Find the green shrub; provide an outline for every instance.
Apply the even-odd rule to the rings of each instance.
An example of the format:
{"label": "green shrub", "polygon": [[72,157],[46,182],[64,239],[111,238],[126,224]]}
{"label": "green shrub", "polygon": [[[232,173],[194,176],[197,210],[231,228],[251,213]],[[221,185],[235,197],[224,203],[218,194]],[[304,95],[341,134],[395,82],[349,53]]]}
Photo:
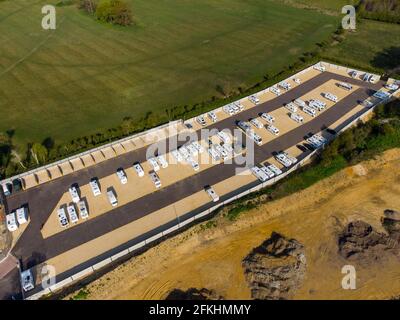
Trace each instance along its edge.
{"label": "green shrub", "polygon": [[101,0],[97,6],[95,14],[97,19],[104,22],[125,26],[131,25],[133,22],[132,16],[132,12],[128,5],[124,1],[120,0]]}

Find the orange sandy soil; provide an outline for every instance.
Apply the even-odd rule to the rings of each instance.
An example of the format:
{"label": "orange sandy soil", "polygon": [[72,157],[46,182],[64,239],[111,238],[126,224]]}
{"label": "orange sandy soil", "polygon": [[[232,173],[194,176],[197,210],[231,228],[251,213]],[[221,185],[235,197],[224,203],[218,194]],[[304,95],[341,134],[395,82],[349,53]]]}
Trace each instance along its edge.
{"label": "orange sandy soil", "polygon": [[[295,238],[306,246],[307,270],[305,281],[295,295],[295,299],[387,299],[400,294],[400,277],[399,258],[387,257],[381,261],[365,266],[346,261],[337,254],[337,235],[349,221],[361,218],[379,231],[383,231],[380,220],[384,210],[390,208],[400,211],[400,149],[392,149],[375,159],[343,170],[331,177],[320,182],[305,190],[279,200],[264,204],[255,209],[242,214],[235,222],[228,221],[222,213],[213,219],[215,227],[205,228],[198,225],[164,242],[141,255],[130,260],[85,287],[89,292],[88,299],[164,299],[172,289],[177,288],[184,290],[191,287],[212,289],[227,299],[250,299],[250,292],[245,281],[241,264],[242,259],[255,247],[271,235],[271,231],[277,231],[290,238]],[[342,290],[341,285],[341,268],[347,264],[354,264],[357,272],[357,290]],[[75,293],[65,298],[72,297]]]}

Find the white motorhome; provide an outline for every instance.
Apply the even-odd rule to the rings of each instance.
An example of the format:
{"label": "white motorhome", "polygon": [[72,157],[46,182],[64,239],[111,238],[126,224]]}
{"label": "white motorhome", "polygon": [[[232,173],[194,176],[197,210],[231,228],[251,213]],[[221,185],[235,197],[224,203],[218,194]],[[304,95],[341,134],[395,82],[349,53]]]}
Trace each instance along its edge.
{"label": "white motorhome", "polygon": [[69,188],[69,192],[71,196],[72,200],[74,203],[78,203],[80,200],[78,189],[77,185],[73,185]]}
{"label": "white motorhome", "polygon": [[291,89],[291,85],[287,82],[285,81],[283,81],[279,83],[278,86],[283,89],[287,91]]}
{"label": "white motorhome", "polygon": [[174,157],[177,161],[177,162],[181,162],[184,161],[184,160],[181,154],[178,150],[174,150],[171,152]]}
{"label": "white motorhome", "polygon": [[159,171],[160,169],[160,168],[157,161],[154,157],[152,157],[148,159],[149,164],[151,165],[154,171]]}
{"label": "white motorhome", "polygon": [[204,152],[204,148],[203,147],[199,142],[195,141],[192,143],[192,144],[200,154]]}
{"label": "white motorhome", "polygon": [[324,66],[320,63],[318,64],[313,66],[314,69],[319,71],[324,72],[326,70],[325,66]]}
{"label": "white motorhome", "polygon": [[278,96],[282,94],[281,93],[280,89],[275,86],[273,86],[270,88],[270,92],[271,92]]}
{"label": "white motorhome", "polygon": [[344,89],[348,91],[352,90],[353,86],[352,88],[352,85],[346,82],[341,82],[337,83],[337,86]]}
{"label": "white motorhome", "polygon": [[252,172],[254,176],[262,182],[263,182],[267,181],[269,177],[267,176],[265,172],[264,172],[258,167],[256,166],[251,168],[251,172]]}
{"label": "white motorhome", "polygon": [[89,213],[87,209],[85,201],[80,201],[78,204],[78,206],[80,217],[84,220],[88,218],[89,217]]}
{"label": "white motorhome", "polygon": [[249,101],[250,101],[255,104],[258,104],[260,102],[259,98],[255,95],[251,95],[248,97]]}
{"label": "white motorhome", "polygon": [[202,126],[206,126],[206,122],[204,117],[205,116],[201,115],[197,117],[196,116],[196,121]]}
{"label": "white motorhome", "polygon": [[198,171],[199,169],[199,165],[197,161],[190,157],[187,159],[189,164],[191,165],[194,170],[194,171]]}
{"label": "white motorhome", "polygon": [[97,196],[101,194],[101,191],[99,186],[98,179],[96,178],[92,178],[89,184],[90,184],[92,191],[94,196]]}
{"label": "white motorhome", "polygon": [[122,168],[119,168],[116,173],[122,185],[127,184],[128,180],[125,172]]}
{"label": "white motorhome", "polygon": [[226,132],[222,131],[219,131],[217,134],[219,138],[220,138],[223,143],[230,143],[231,141],[230,137],[229,136]]}
{"label": "white motorhome", "polygon": [[220,155],[217,150],[216,150],[214,145],[212,145],[208,148],[208,152],[214,161],[219,161],[221,159]]}
{"label": "white motorhome", "polygon": [[277,176],[283,173],[282,172],[277,166],[276,166],[272,164],[273,165],[269,165],[268,168]]}
{"label": "white motorhome", "polygon": [[152,180],[154,184],[157,189],[161,187],[161,181],[159,177],[155,171],[151,171],[149,174],[151,179]]}
{"label": "white motorhome", "polygon": [[293,164],[292,163],[290,160],[285,154],[281,153],[275,156],[276,160],[286,167],[288,168],[289,167]]}
{"label": "white motorhome", "polygon": [[263,113],[259,116],[266,121],[271,124],[275,121],[275,119],[272,115],[265,113]]}
{"label": "white motorhome", "polygon": [[255,127],[259,129],[263,128],[263,125],[258,119],[254,118],[252,119],[250,119],[249,122]]}
{"label": "white motorhome", "polygon": [[297,106],[301,107],[305,107],[306,105],[306,103],[301,99],[297,99],[293,101]]}
{"label": "white motorhome", "polygon": [[297,107],[294,103],[287,103],[289,104],[285,104],[284,107],[290,111],[294,113],[297,112],[298,108]]}
{"label": "white motorhome", "polygon": [[303,117],[296,113],[291,113],[290,116],[291,119],[298,123],[302,123],[304,122],[304,118]]}
{"label": "white motorhome", "polygon": [[311,117],[315,117],[316,115],[316,111],[310,107],[306,106],[302,108],[302,111],[307,114],[311,116]]}
{"label": "white motorhome", "polygon": [[160,164],[162,168],[166,168],[168,167],[168,163],[166,159],[163,155],[159,155],[157,158],[158,163]]}
{"label": "white motorhome", "polygon": [[207,113],[209,114],[207,114],[209,118],[210,118],[212,122],[216,122],[217,121],[217,117],[215,113],[216,112],[211,111],[209,112]]}
{"label": "white motorhome", "polygon": [[254,140],[256,144],[260,146],[261,144],[262,146],[262,138],[256,133],[252,130],[248,130],[250,131],[247,131],[247,135],[252,139]]}
{"label": "white motorhome", "polygon": [[[143,177],[144,175],[144,171],[140,163],[136,162],[138,163],[136,163],[133,165],[134,169],[139,177]],[[176,149],[175,152],[177,152]]]}
{"label": "white motorhome", "polygon": [[28,211],[26,207],[22,207],[16,210],[16,214],[17,220],[19,225],[24,224],[28,222]]}
{"label": "white motorhome", "polygon": [[10,232],[13,232],[17,230],[18,228],[17,219],[16,221],[16,216],[15,212],[12,212],[6,215],[6,219],[7,227]]}
{"label": "white motorhome", "polygon": [[275,135],[279,135],[279,129],[272,125],[269,125],[266,127],[268,131]]}
{"label": "white motorhome", "polygon": [[268,177],[269,178],[273,178],[275,174],[268,168],[262,165],[260,168]]}
{"label": "white motorhome", "polygon": [[327,99],[331,101],[336,103],[338,100],[337,96],[331,93],[327,92],[328,93],[324,93],[323,96]]}

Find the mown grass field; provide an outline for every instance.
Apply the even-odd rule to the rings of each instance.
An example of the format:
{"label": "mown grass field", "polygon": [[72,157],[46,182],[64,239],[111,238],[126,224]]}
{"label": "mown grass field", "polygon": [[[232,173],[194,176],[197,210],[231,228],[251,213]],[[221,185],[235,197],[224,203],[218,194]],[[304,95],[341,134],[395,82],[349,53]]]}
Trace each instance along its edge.
{"label": "mown grass field", "polygon": [[[390,68],[391,64],[396,65],[396,61],[399,68],[400,36],[400,25],[380,22],[369,20],[363,20],[359,22],[355,31],[350,33],[346,33],[344,41],[337,45],[332,46],[323,52],[323,57],[337,61],[346,64],[356,66],[362,69],[373,69],[381,73]],[[381,54],[391,48],[398,48],[388,51],[392,53],[387,56]]]}
{"label": "mown grass field", "polygon": [[0,131],[15,129],[13,143],[21,148],[25,147],[27,142],[40,142],[49,136],[59,143],[96,132],[101,129],[118,126],[124,117],[129,116],[138,119],[151,110],[166,118],[165,108],[204,101],[220,94],[216,88],[220,86],[227,92],[250,85],[262,79],[265,74],[274,74],[297,59],[301,53],[312,50],[317,43],[327,39],[338,25],[339,17],[298,8],[274,0],[172,0],[168,1],[150,0],[130,0],[137,26],[125,28],[101,24],[79,11],[73,6],[57,7],[57,31],[45,31],[41,29],[41,6],[50,3],[56,4],[58,0],[4,0],[0,4]]}

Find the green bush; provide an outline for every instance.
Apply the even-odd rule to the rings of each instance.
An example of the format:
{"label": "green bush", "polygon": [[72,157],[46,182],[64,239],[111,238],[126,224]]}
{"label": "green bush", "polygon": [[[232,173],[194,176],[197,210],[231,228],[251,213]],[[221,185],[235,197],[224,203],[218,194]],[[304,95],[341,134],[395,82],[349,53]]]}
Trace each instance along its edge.
{"label": "green bush", "polygon": [[131,25],[133,22],[132,16],[132,12],[128,5],[124,1],[120,0],[101,0],[97,6],[95,14],[97,19],[104,22],[125,26]]}

